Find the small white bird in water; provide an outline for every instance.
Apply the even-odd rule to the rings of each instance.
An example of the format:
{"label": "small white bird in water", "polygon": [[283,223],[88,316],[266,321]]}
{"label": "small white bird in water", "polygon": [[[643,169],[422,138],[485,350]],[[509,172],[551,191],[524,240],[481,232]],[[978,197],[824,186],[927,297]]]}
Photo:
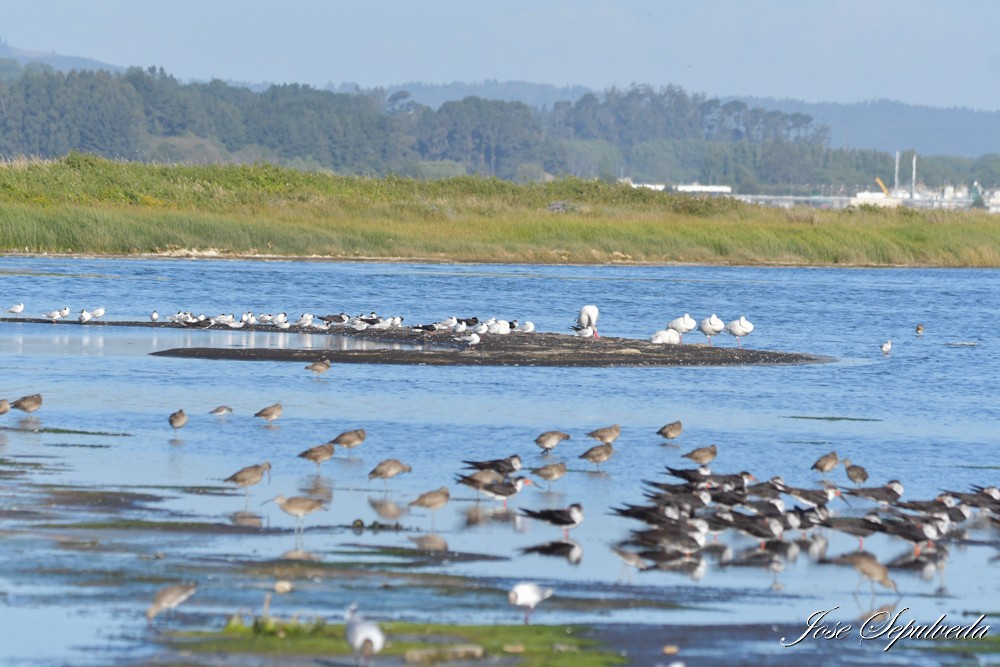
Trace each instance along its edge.
{"label": "small white bird in water", "polygon": [[887,340],[881,344],[881,350],[884,355],[888,355],[890,353],[892,346],[892,340]]}
{"label": "small white bird in water", "polygon": [[515,606],[525,607],[525,624],[529,623],[530,615],[537,604],[553,595],[553,589],[540,587],[538,584],[531,582],[521,582],[512,587],[508,594],[509,603]]}
{"label": "small white bird in water", "polygon": [[380,652],[385,644],[385,636],[381,629],[375,622],[366,620],[357,613],[357,604],[352,604],[348,609],[345,615],[345,637],[355,655],[355,665],[359,659],[363,659],[365,665],[369,665],[371,656]]}
{"label": "small white bird in water", "polygon": [[6,310],[6,312],[16,315],[20,314],[24,310],[24,306],[23,302],[13,305]]}

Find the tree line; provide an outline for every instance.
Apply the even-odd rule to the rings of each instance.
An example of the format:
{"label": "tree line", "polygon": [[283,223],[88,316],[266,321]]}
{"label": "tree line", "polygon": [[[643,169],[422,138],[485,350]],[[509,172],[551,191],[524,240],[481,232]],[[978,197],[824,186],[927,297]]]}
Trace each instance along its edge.
{"label": "tree line", "polygon": [[[722,102],[672,86],[634,85],[534,109],[522,103],[469,97],[432,108],[414,102],[405,90],[388,94],[381,88],[334,93],[301,85],[274,85],[259,93],[216,80],[206,83],[182,83],[161,68],[132,68],[120,74],[88,70],[59,73],[47,67],[0,61],[0,156],[58,157],[75,150],[112,158],[156,162],[270,162],[305,169],[324,169],[345,174],[396,174],[425,178],[472,174],[524,182],[562,176],[610,179],[628,177],[636,182],[726,184],[746,193],[788,192],[805,194],[870,188],[876,175],[888,181],[894,169],[894,155],[879,151],[829,148],[829,129],[806,114],[768,110],[736,101]],[[985,188],[1000,187],[1000,155],[972,158],[930,157],[920,163],[920,178],[928,187],[979,182]]]}

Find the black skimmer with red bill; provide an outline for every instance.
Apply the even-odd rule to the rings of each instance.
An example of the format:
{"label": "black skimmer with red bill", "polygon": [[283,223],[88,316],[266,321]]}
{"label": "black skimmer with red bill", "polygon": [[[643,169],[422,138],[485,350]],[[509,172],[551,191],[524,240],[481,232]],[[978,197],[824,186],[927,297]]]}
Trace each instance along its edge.
{"label": "black skimmer with red bill", "polygon": [[478,470],[492,470],[506,477],[522,469],[522,462],[520,456],[516,454],[505,458],[481,461],[475,461],[465,460],[466,467]]}
{"label": "black skimmer with red bill", "polygon": [[568,539],[569,530],[578,526],[584,520],[582,505],[578,503],[574,503],[565,508],[540,510],[520,509],[524,516],[540,520],[563,529],[564,533],[564,539]]}
{"label": "black skimmer with red bill", "polygon": [[865,498],[877,502],[882,505],[887,506],[896,503],[903,494],[904,488],[902,484],[897,480],[891,480],[882,487],[872,487],[852,489],[845,491],[846,494],[857,497]]}
{"label": "black skimmer with red bill", "polygon": [[882,523],[881,518],[877,513],[872,512],[862,517],[827,517],[821,524],[825,526],[837,531],[858,537],[859,541],[858,550],[862,551],[864,538],[869,536],[874,532],[880,532]]}
{"label": "black skimmer with red bill", "polygon": [[516,477],[506,481],[485,484],[477,489],[483,494],[496,499],[502,500],[506,510],[508,499],[520,492],[525,485],[534,485],[530,479],[523,477]]}
{"label": "black skimmer with red bill", "polygon": [[846,502],[839,489],[832,485],[829,485],[821,489],[807,489],[787,486],[783,485],[781,490],[786,494],[805,505],[809,507],[816,507],[825,506],[838,496]]}

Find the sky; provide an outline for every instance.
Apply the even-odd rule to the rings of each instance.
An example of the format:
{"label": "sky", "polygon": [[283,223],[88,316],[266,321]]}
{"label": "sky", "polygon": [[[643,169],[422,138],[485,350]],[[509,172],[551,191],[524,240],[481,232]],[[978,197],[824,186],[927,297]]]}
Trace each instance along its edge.
{"label": "sky", "polygon": [[718,96],[751,96],[848,103],[880,99],[929,106],[1000,110],[1000,2],[991,0],[319,0],[0,0],[0,37],[11,47],[91,58],[119,66],[159,66],[182,81],[219,79],[247,83],[298,83],[321,87],[355,82],[365,88],[414,82],[433,83],[509,81],[586,86],[596,90],[640,84],[681,86],[686,92]]}

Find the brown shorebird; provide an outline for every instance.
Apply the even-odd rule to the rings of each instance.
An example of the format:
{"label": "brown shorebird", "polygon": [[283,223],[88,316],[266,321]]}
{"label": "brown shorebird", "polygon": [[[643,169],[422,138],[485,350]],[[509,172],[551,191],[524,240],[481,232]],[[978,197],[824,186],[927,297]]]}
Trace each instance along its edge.
{"label": "brown shorebird", "polygon": [[316,464],[318,472],[322,463],[332,458],[334,454],[334,445],[330,443],[315,446],[298,454],[297,456],[310,461]]}
{"label": "brown shorebird", "polygon": [[283,411],[282,404],[279,402],[264,408],[255,413],[254,417],[259,417],[267,421],[268,425],[280,417]]}
{"label": "brown shorebird", "polygon": [[174,609],[194,594],[197,590],[197,586],[193,584],[171,585],[161,589],[155,594],[152,604],[146,611],[147,622],[151,625],[154,618],[163,611]]}
{"label": "brown shorebird", "polygon": [[188,420],[187,416],[182,408],[169,416],[169,424],[175,429],[179,429],[185,426]]}
{"label": "brown shorebird", "polygon": [[683,458],[687,458],[700,465],[706,465],[714,460],[717,455],[717,446],[715,444],[705,447],[700,447],[682,455]]}
{"label": "brown shorebird", "polygon": [[682,424],[679,420],[663,425],[657,432],[661,437],[668,439],[675,439],[682,433]]}
{"label": "brown shorebird", "polygon": [[570,439],[570,435],[560,431],[548,431],[539,435],[535,440],[536,445],[542,449],[546,453],[547,453],[554,449],[561,441]]}
{"label": "brown shorebird", "polygon": [[328,443],[347,449],[355,448],[363,443],[366,437],[366,432],[364,428],[342,432]]}
{"label": "brown shorebird", "polygon": [[232,414],[233,411],[231,407],[224,405],[220,405],[208,413],[219,417],[223,417],[227,415]]}
{"label": "brown shorebird", "polygon": [[0,415],[5,414],[9,411],[11,407],[9,401],[6,399],[0,399]]}
{"label": "brown shorebird", "polygon": [[387,480],[399,474],[412,472],[411,466],[407,465],[396,459],[391,458],[382,461],[376,465],[374,469],[368,474],[369,481],[378,478],[383,479],[387,491]]}
{"label": "brown shorebird", "polygon": [[844,465],[848,479],[858,485],[860,485],[868,480],[869,476],[864,467],[852,464],[849,458],[845,458],[840,462]]}
{"label": "brown shorebird", "polygon": [[620,436],[621,430],[620,426],[617,424],[613,424],[612,426],[600,428],[586,434],[587,436],[595,439],[606,445],[610,445]]}
{"label": "brown shorebird", "polygon": [[555,481],[563,477],[567,471],[567,467],[565,463],[559,462],[532,469],[532,473],[548,482],[548,489],[551,490],[551,482]]}
{"label": "brown shorebird", "polygon": [[811,467],[812,470],[816,470],[825,475],[838,465],[839,459],[836,451],[832,451],[818,458],[815,463]]}
{"label": "brown shorebird", "polygon": [[442,487],[436,490],[427,492],[420,495],[416,499],[409,503],[409,507],[422,507],[431,510],[432,516],[432,531],[433,529],[436,511],[445,505],[450,500],[450,494],[447,487]]}
{"label": "brown shorebird", "polygon": [[610,459],[613,454],[613,448],[611,444],[601,444],[593,447],[584,452],[579,458],[588,460],[589,462],[594,463],[598,470],[600,469],[600,464]]}
{"label": "brown shorebird", "polygon": [[917,335],[922,335],[924,332],[924,326],[921,322],[916,325],[915,331]]}
{"label": "brown shorebird", "polygon": [[623,566],[616,583],[620,583],[626,575],[631,572],[628,568],[633,568],[639,571],[643,571],[653,566],[646,562],[640,554],[614,546],[610,548],[623,561]]}
{"label": "brown shorebird", "polygon": [[247,495],[249,494],[249,487],[257,484],[262,481],[265,473],[267,474],[269,484],[270,482],[270,476],[271,464],[265,460],[263,463],[246,467],[238,471],[223,481],[226,483],[232,483],[241,488],[244,488]]}
{"label": "brown shorebird", "polygon": [[323,359],[314,362],[306,366],[305,369],[314,372],[318,376],[327,371],[331,368],[331,362],[324,357]]}
{"label": "brown shorebird", "polygon": [[29,413],[36,411],[42,406],[42,394],[35,394],[21,397],[10,404],[10,407],[16,409]]}
{"label": "brown shorebird", "polygon": [[298,496],[287,498],[280,495],[262,504],[274,502],[278,505],[281,510],[290,515],[296,517],[297,521],[296,532],[304,532],[304,525],[303,516],[324,508],[324,502],[320,500],[303,496]]}
{"label": "brown shorebird", "polygon": [[880,563],[872,554],[863,551],[848,554],[835,559],[835,562],[851,564],[862,577],[856,590],[860,588],[865,578],[870,580],[873,595],[875,583],[898,592],[897,584],[889,576],[887,567]]}

